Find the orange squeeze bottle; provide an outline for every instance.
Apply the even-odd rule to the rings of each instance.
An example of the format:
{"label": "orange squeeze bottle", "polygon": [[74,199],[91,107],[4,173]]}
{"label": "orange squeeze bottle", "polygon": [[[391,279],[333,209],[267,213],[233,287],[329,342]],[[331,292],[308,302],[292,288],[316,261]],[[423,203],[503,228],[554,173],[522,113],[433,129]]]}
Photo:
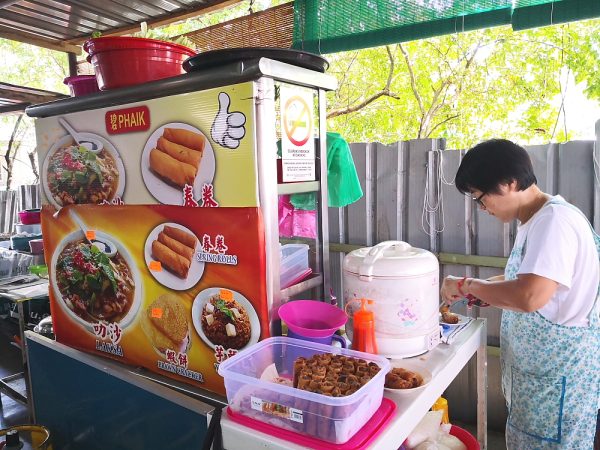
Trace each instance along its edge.
{"label": "orange squeeze bottle", "polygon": [[366,309],[365,304],[372,304],[372,300],[361,298],[361,307],[353,314],[353,344],[352,348],[355,350],[373,354],[377,354],[377,347],[375,335],[375,326],[374,313]]}

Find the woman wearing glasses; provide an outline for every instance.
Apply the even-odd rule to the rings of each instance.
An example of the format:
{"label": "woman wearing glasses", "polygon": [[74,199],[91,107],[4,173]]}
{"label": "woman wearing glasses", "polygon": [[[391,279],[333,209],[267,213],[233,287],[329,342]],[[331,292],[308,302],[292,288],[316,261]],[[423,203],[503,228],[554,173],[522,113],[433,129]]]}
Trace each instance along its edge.
{"label": "woman wearing glasses", "polygon": [[456,174],[456,187],[463,193],[471,195],[480,208],[504,223],[519,220],[518,232],[503,276],[488,280],[448,277],[442,283],[441,296],[448,305],[470,295],[492,306],[503,309],[500,341],[501,351],[502,385],[509,412],[506,433],[507,448],[511,450],[546,449],[590,450],[593,446],[600,399],[600,325],[598,292],[600,283],[600,240],[581,211],[568,203],[562,197],[546,194],[538,188],[530,159],[525,150],[511,141],[496,139],[478,144],[466,153]]}

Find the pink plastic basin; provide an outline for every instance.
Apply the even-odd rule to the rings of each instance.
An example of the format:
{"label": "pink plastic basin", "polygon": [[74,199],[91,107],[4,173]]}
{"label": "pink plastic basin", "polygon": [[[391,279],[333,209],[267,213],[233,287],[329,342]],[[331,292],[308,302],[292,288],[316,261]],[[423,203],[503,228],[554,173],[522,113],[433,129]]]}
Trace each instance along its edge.
{"label": "pink plastic basin", "polygon": [[95,92],[99,92],[99,88],[96,79],[96,75],[79,75],[65,78],[63,82],[65,84],[69,87],[71,96],[80,96],[90,94]]}
{"label": "pink plastic basin", "polygon": [[286,323],[287,327],[295,333],[302,336],[318,338],[322,338],[330,336],[337,330],[344,326],[347,320],[345,312],[336,306],[316,300],[295,300],[284,304],[278,310],[280,318]]}

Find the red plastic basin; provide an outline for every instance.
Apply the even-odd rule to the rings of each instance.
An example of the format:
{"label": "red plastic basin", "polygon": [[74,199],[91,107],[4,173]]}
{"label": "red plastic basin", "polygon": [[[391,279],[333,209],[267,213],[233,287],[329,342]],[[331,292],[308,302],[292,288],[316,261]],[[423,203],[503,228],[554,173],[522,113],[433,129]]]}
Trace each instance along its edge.
{"label": "red plastic basin", "polygon": [[478,442],[474,436],[467,431],[455,425],[451,425],[450,434],[454,436],[460,440],[467,448],[467,450],[480,450],[480,446]]}
{"label": "red plastic basin", "polygon": [[96,79],[96,75],[80,75],[78,76],[66,77],[63,82],[63,83],[69,87],[72,96],[80,96],[90,94],[95,92],[99,92],[99,88]]}
{"label": "red plastic basin", "polygon": [[153,39],[130,37],[100,37],[90,39],[84,43],[84,49],[89,55],[88,59],[94,68],[99,88],[104,90],[139,84],[160,79],[176,76],[185,73],[182,67],[183,61],[195,54],[194,50],[181,45]]}

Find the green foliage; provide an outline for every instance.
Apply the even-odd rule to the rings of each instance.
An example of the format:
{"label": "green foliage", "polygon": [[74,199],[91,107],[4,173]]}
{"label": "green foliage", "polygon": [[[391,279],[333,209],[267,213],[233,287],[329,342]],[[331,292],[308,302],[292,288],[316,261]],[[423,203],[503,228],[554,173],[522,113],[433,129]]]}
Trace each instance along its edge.
{"label": "green foliage", "polygon": [[[589,99],[600,100],[600,21],[596,20],[515,32],[508,27],[500,27],[371,49],[329,55],[331,66],[329,72],[337,77],[340,84],[338,91],[328,94],[329,128],[338,131],[351,142],[372,141],[390,142],[418,138],[447,138],[448,148],[465,148],[483,139],[500,136],[512,138],[522,143],[533,143],[573,139],[572,133],[565,134],[559,119],[561,93],[565,93],[567,74],[573,74],[578,83],[587,82],[586,93]],[[389,91],[356,111],[356,106],[367,101],[385,88],[389,76]]]}
{"label": "green foliage", "polygon": [[63,79],[68,75],[68,62],[66,53],[47,49],[0,38],[0,59],[3,63],[0,69],[0,80],[7,83],[69,94],[68,89],[63,83]]}

